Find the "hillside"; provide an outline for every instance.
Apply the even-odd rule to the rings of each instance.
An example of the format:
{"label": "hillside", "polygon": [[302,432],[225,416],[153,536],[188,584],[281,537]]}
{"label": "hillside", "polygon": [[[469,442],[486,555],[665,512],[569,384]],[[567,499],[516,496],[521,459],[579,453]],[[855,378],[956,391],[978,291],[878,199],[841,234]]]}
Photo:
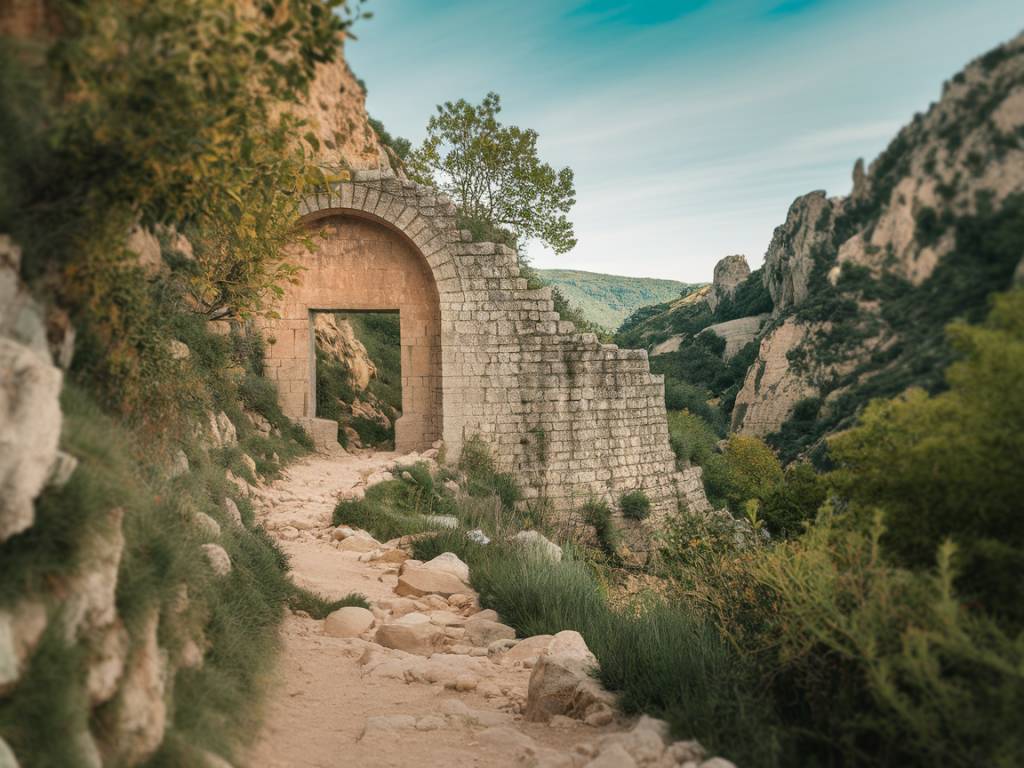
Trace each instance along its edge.
{"label": "hillside", "polygon": [[646,305],[670,301],[690,292],[700,286],[667,279],[629,277],[575,270],[536,270],[537,274],[546,282],[556,287],[569,302],[581,311],[585,319],[613,331],[635,310]]}
{"label": "hillside", "polygon": [[979,321],[985,314],[992,293],[1010,288],[1022,254],[1019,244],[1024,233],[1024,37],[1019,37],[981,57],[944,85],[941,99],[907,125],[867,170],[857,161],[850,196],[829,198],[822,190],[797,198],[767,249],[764,267],[752,273],[730,256],[716,266],[715,285],[701,297],[641,308],[623,323],[615,341],[624,346],[644,346],[651,352],[652,370],[666,374],[669,407],[700,408],[715,426],[765,438],[787,460],[809,452],[823,459],[824,437],[852,426],[870,398],[894,396],[915,385],[933,392],[945,387],[944,370],[956,358],[945,329],[953,320]]}

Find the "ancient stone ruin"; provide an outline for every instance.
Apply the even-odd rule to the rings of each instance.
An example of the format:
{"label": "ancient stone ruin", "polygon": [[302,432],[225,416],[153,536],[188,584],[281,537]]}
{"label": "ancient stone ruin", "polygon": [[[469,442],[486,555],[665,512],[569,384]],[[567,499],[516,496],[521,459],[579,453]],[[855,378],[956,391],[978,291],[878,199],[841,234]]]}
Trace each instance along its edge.
{"label": "ancient stone ruin", "polygon": [[678,474],[668,438],[662,377],[650,374],[646,352],[600,343],[593,334],[579,333],[555,312],[549,288],[528,290],[513,249],[491,243],[475,243],[456,227],[454,205],[434,189],[379,171],[354,171],[351,180],[336,183],[303,203],[303,224],[320,245],[315,253],[297,252],[292,257],[303,269],[298,285],[289,287],[276,309],[280,319],[262,321],[268,342],[267,374],[277,382],[285,414],[304,423],[321,443],[332,440],[337,425],[315,419],[315,365],[312,317],[318,311],[396,310],[400,312],[403,414],[396,424],[396,450],[423,449],[442,438],[453,457],[468,438],[478,434],[489,444],[503,469],[513,472],[532,498],[544,496],[558,509],[574,508],[590,497],[617,499],[624,492],[641,488],[652,500],[651,524],[676,507],[681,493],[693,508],[707,507],[697,476]]}

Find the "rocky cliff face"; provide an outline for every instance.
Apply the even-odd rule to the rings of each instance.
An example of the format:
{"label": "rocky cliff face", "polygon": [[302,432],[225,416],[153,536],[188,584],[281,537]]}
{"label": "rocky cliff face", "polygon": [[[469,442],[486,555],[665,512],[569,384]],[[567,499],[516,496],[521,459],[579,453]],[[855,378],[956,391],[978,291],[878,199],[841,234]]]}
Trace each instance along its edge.
{"label": "rocky cliff face", "polygon": [[725,257],[716,263],[713,274],[712,290],[709,294],[707,300],[713,313],[724,298],[734,296],[738,286],[750,275],[750,269],[745,256],[741,255],[731,255]]}
{"label": "rocky cliff face", "polygon": [[811,446],[825,434],[848,425],[867,398],[894,395],[910,384],[938,388],[951,354],[942,334],[945,324],[958,317],[977,318],[991,292],[1006,289],[1022,253],[1021,223],[1024,218],[1024,36],[1020,36],[971,63],[943,87],[942,98],[908,124],[865,172],[862,162],[855,166],[852,194],[844,198],[827,198],[824,192],[813,192],[794,201],[785,223],[776,229],[766,255],[763,279],[773,301],[772,321],[736,401],[732,428],[744,433],[770,436],[790,456]]}

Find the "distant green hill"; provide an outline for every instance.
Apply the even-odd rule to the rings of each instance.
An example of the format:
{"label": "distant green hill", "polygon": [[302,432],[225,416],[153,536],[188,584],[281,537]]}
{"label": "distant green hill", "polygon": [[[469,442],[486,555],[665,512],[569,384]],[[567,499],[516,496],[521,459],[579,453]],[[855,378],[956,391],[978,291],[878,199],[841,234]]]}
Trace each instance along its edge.
{"label": "distant green hill", "polygon": [[696,289],[699,285],[664,279],[627,277],[573,270],[536,270],[541,278],[557,288],[570,303],[580,309],[586,319],[613,331],[635,310],[646,305],[668,302]]}

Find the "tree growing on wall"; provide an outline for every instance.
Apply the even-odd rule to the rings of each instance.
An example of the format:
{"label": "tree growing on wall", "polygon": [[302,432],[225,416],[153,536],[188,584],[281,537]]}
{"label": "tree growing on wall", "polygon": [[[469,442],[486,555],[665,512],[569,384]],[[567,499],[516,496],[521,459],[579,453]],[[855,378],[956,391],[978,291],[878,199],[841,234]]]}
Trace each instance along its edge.
{"label": "tree growing on wall", "polygon": [[555,169],[537,156],[537,131],[502,124],[497,120],[501,108],[499,95],[491,91],[478,106],[461,100],[440,105],[427,124],[427,136],[422,145],[411,153],[408,162],[411,173],[421,181],[437,185],[451,196],[458,207],[468,228],[480,230],[503,228],[511,231],[517,243],[535,237],[558,253],[569,251],[576,243],[573,227],[567,216],[575,201],[574,177],[571,168]]}

